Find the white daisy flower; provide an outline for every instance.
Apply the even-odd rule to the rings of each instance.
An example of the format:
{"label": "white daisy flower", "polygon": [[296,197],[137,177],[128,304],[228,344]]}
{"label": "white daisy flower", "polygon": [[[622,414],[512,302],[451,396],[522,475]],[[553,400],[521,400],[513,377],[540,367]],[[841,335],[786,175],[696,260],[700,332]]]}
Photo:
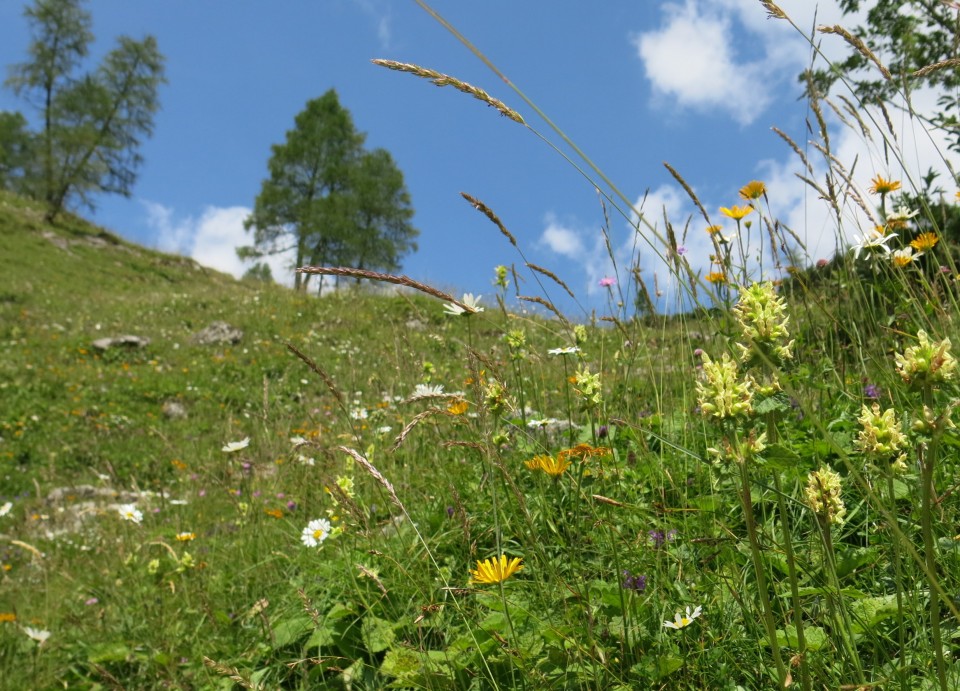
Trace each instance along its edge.
{"label": "white daisy flower", "polygon": [[117,507],[117,510],[122,519],[138,524],[142,522],[143,515],[141,511],[137,509],[134,504],[125,504]]}
{"label": "white daisy flower", "polygon": [[413,392],[408,399],[410,401],[426,398],[439,397],[446,396],[443,385],[417,384]]}
{"label": "white daisy flower", "polygon": [[548,354],[553,356],[560,355],[568,355],[575,354],[580,352],[580,348],[576,346],[570,346],[568,347],[564,347],[549,349]]}
{"label": "white daisy flower", "polygon": [[325,539],[329,536],[331,529],[331,525],[329,521],[321,518],[310,521],[306,527],[302,530],[301,540],[305,546],[312,548],[319,547]]}
{"label": "white daisy flower", "polygon": [[864,251],[871,252],[878,250],[887,256],[892,250],[885,244],[898,235],[895,233],[883,233],[875,229],[863,234],[862,238],[852,247],[855,259],[859,259],[860,253]]}
{"label": "white daisy flower", "polygon": [[25,626],[21,628],[26,635],[41,645],[51,636],[51,632],[49,631],[38,629],[29,626]]}
{"label": "white daisy flower", "polygon": [[248,447],[250,442],[249,436],[239,441],[233,442],[229,442],[222,447],[222,451],[226,453],[234,453]]}
{"label": "white daisy flower", "polygon": [[482,297],[481,295],[474,296],[472,293],[465,293],[460,300],[462,304],[450,303],[445,303],[444,308],[445,312],[451,316],[455,316],[468,315],[484,311],[484,308],[478,305]]}
{"label": "white daisy flower", "polygon": [[668,628],[675,629],[681,629],[688,626],[697,618],[702,615],[702,607],[698,605],[692,612],[689,606],[686,607],[686,616],[684,616],[679,612],[676,613],[674,621],[665,621],[663,625]]}
{"label": "white daisy flower", "polygon": [[13,506],[12,502],[8,501],[0,507],[0,517],[6,516],[11,510]]}

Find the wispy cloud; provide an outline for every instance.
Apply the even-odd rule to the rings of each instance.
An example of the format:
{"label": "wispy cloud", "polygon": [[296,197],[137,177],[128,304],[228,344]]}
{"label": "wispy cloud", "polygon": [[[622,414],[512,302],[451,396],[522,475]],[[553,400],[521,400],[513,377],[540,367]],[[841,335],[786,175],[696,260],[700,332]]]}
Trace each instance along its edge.
{"label": "wispy cloud", "polygon": [[377,34],[381,49],[388,49],[391,47],[392,35],[392,18],[391,7],[389,3],[382,0],[353,0],[351,1],[365,13],[375,23]]}

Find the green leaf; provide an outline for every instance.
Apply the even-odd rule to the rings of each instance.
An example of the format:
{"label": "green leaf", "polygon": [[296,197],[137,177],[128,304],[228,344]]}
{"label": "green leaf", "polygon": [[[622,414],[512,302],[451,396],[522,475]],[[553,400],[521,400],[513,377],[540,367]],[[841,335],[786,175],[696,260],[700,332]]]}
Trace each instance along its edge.
{"label": "green leaf", "polygon": [[391,622],[379,618],[368,614],[363,618],[361,626],[362,636],[366,649],[372,653],[380,652],[389,648],[395,639],[396,635]]}
{"label": "green leaf", "polygon": [[761,415],[765,415],[769,413],[785,412],[791,410],[789,398],[781,392],[765,398],[754,404],[753,408],[756,414]]}
{"label": "green leaf", "polygon": [[[820,627],[804,627],[803,632],[807,651],[817,651],[824,647],[829,641],[826,631]],[[777,639],[780,646],[799,650],[799,642],[796,629],[792,627],[777,631]]]}
{"label": "green leaf", "polygon": [[275,649],[282,648],[296,642],[305,636],[312,626],[312,621],[309,617],[303,616],[297,616],[291,618],[282,620],[275,625],[273,629],[273,637]]}
{"label": "green leaf", "polygon": [[670,655],[660,656],[657,662],[657,670],[658,678],[663,678],[682,668],[684,664],[684,659],[682,658]]}
{"label": "green leaf", "polygon": [[848,606],[852,620],[852,628],[855,633],[860,633],[871,630],[884,620],[897,614],[896,595],[886,595],[888,596],[871,597],[855,601]]}
{"label": "green leaf", "polygon": [[125,642],[118,641],[93,645],[88,653],[88,658],[89,662],[96,664],[112,663],[125,661],[132,652]]}
{"label": "green leaf", "polygon": [[843,578],[849,575],[855,571],[867,565],[875,563],[879,558],[879,550],[876,548],[860,548],[843,551],[839,556],[836,571],[838,578]]}
{"label": "green leaf", "polygon": [[802,464],[801,456],[792,449],[781,444],[771,444],[764,450],[762,455],[764,460],[769,464],[777,468],[785,469],[794,468]]}
{"label": "green leaf", "polygon": [[334,641],[334,632],[325,625],[315,629],[306,643],[306,647],[309,649],[333,645]]}

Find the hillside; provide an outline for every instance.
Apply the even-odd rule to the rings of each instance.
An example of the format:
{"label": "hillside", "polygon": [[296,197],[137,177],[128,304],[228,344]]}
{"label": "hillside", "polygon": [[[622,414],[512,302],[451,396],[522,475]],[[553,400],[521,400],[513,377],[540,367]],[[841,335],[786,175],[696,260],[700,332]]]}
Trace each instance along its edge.
{"label": "hillside", "polygon": [[271,285],[238,281],[185,260],[135,246],[75,216],[49,227],[35,205],[3,194],[0,210],[0,688],[158,689],[605,688],[767,688],[791,677],[807,689],[934,679],[945,690],[960,680],[950,642],[956,639],[957,541],[957,363],[950,351],[958,300],[950,256],[930,233],[923,262],[903,267],[849,256],[794,274],[794,281],[717,288],[724,305],[687,314],[630,318],[622,304],[584,326],[506,308],[515,276],[506,270],[478,312],[466,313],[421,292],[384,293],[351,284],[320,299]]}
{"label": "hillside", "polygon": [[[329,396],[317,382],[303,383],[313,375],[285,348],[288,341],[308,351],[350,391],[366,390],[371,383],[356,377],[376,355],[369,350],[373,328],[442,322],[440,307],[417,296],[387,298],[372,296],[361,290],[342,291],[320,300],[274,285],[238,281],[187,259],[145,249],[71,215],[56,226],[46,226],[37,207],[8,193],[0,197],[0,269],[4,278],[0,296],[0,385],[5,403],[0,418],[0,458],[12,463],[0,486],[0,498],[33,489],[35,479],[44,484],[69,478],[88,481],[105,473],[118,482],[157,488],[172,478],[171,460],[188,455],[204,457],[218,454],[224,438],[249,435],[265,423],[308,427],[318,405],[330,406]],[[390,344],[401,359],[391,368],[409,367],[416,371],[437,343],[412,330],[402,330],[406,341]],[[238,344],[197,345],[193,339],[203,328],[219,320],[244,333]],[[114,347],[102,352],[92,345],[97,339],[133,335],[150,340],[146,347]],[[176,403],[185,417],[164,415]],[[380,384],[391,373],[380,370]]]}

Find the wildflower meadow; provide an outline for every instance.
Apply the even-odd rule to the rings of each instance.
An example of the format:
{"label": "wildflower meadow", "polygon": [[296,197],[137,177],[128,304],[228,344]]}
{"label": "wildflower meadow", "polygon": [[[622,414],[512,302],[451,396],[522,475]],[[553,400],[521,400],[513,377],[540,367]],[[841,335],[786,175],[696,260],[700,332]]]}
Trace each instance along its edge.
{"label": "wildflower meadow", "polygon": [[[430,287],[407,276],[343,267],[302,267],[302,273],[340,278],[343,286],[319,298],[201,270],[192,262],[131,245],[75,216],[50,227],[31,202],[0,192],[0,602],[0,687],[12,689],[918,689],[960,689],[960,434],[955,426],[960,380],[953,344],[958,338],[960,201],[955,179],[937,186],[875,168],[864,190],[830,149],[825,110],[848,112],[825,96],[807,103],[814,147],[791,143],[814,197],[831,209],[838,251],[822,261],[807,256],[799,233],[779,219],[768,180],[739,180],[726,207],[705,210],[679,170],[669,169],[703,215],[666,220],[658,209],[634,208],[586,157],[581,170],[601,193],[604,234],[612,216],[628,220],[662,265],[658,286],[648,285],[636,262],[599,279],[608,310],[573,317],[556,307],[557,295],[575,293],[562,276],[526,261],[505,219],[476,196],[465,194],[465,212],[485,215],[504,255],[481,294]],[[491,105],[505,127],[527,127],[543,139],[567,139],[558,129],[539,131],[507,103],[431,67],[377,61],[414,89],[423,78]],[[886,122],[848,114],[844,122],[895,158],[899,139]],[[216,319],[242,330],[240,339],[204,344],[192,335]],[[695,234],[713,246],[710,267],[691,266],[686,248]],[[147,345],[94,349],[95,338],[134,333]],[[773,22],[790,20],[774,3],[763,3]],[[873,222],[852,227],[854,211]]]}

